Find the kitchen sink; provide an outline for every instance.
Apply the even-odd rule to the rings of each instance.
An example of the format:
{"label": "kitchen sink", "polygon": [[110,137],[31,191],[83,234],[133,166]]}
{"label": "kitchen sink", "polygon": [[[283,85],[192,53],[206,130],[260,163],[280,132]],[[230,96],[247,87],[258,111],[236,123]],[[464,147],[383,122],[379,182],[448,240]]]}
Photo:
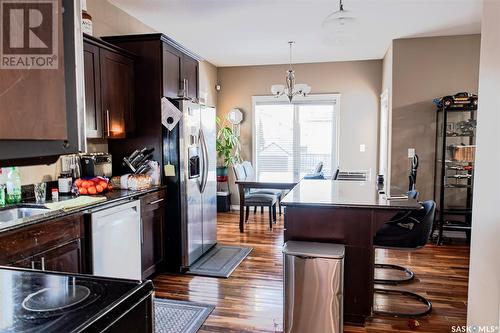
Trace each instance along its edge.
{"label": "kitchen sink", "polygon": [[11,209],[0,210],[0,223],[9,222],[33,216],[43,214],[49,211],[49,208],[39,207],[16,207]]}

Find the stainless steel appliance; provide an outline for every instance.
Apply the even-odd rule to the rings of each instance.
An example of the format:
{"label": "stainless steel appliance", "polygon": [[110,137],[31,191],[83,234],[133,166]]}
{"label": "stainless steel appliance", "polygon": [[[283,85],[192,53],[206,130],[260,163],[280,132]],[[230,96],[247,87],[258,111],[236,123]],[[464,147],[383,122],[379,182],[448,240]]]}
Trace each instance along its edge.
{"label": "stainless steel appliance", "polygon": [[343,333],[343,261],[345,249],[344,245],[323,243],[288,241],[283,248],[284,260],[284,333],[299,333],[303,332],[316,333]]}
{"label": "stainless steel appliance", "polygon": [[140,201],[136,200],[131,202],[108,208],[91,213],[92,247],[93,274],[99,276],[130,279],[141,280],[142,276],[141,261],[141,229]]}
{"label": "stainless steel appliance", "polygon": [[167,252],[167,260],[174,264],[172,269],[184,271],[217,243],[216,230],[217,226],[216,217],[217,202],[216,191],[216,153],[215,149],[216,133],[216,112],[214,108],[203,106],[187,100],[173,100],[172,103],[181,111],[183,115],[177,126],[170,132],[163,126],[163,166],[173,165],[175,172],[175,176],[165,176],[168,196],[167,207],[167,221],[178,221],[178,224],[167,227],[167,241],[170,247]]}
{"label": "stainless steel appliance", "polygon": [[91,153],[89,154],[81,154],[81,169],[82,177],[95,177],[99,176],[112,177],[112,156],[107,153]]}

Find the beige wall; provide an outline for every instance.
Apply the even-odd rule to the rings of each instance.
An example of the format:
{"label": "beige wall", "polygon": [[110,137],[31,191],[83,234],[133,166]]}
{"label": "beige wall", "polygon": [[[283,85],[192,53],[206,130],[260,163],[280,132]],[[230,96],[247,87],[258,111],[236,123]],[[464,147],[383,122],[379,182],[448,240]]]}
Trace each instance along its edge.
{"label": "beige wall", "polygon": [[[87,0],[87,10],[93,19],[93,35],[99,37],[101,36],[155,32],[155,30],[138,20],[128,14],[105,0]],[[200,94],[207,93],[207,105],[213,106],[217,106],[217,94],[215,87],[217,80],[217,68],[209,62],[200,61]],[[37,182],[56,179],[60,173],[59,163],[48,165],[41,165],[25,167],[20,167],[22,184],[31,184]],[[107,151],[107,145],[105,141],[95,142],[97,141],[88,141],[88,151]]]}
{"label": "beige wall", "polygon": [[[382,60],[377,60],[365,61],[338,62],[307,64],[298,64],[294,66],[297,82],[303,82],[311,85],[313,94],[330,93],[340,93],[340,143],[339,161],[341,169],[371,169],[373,176],[376,172],[377,158],[377,126],[382,77]],[[271,65],[266,66],[224,67],[218,69],[218,78],[222,88],[218,97],[218,115],[222,118],[233,108],[237,107],[244,111],[244,119],[241,128],[242,158],[252,161],[252,96],[259,95],[269,95],[271,85],[284,82],[285,75],[288,65]],[[366,145],[366,152],[362,153],[358,150],[361,143]],[[232,192],[237,192],[233,187]]]}
{"label": "beige wall", "polygon": [[[392,133],[390,129],[392,128],[392,99],[393,91],[392,93],[393,85],[393,47],[391,42],[391,44],[385,55],[383,59],[382,80],[382,94],[387,90],[388,102],[388,127],[389,131],[387,141],[387,170],[385,176],[385,186],[390,189],[391,183],[391,161]],[[380,146],[378,152],[380,155]],[[380,136],[379,138],[379,144],[380,142]]]}
{"label": "beige wall", "polygon": [[393,41],[392,64],[392,113],[391,186],[406,189],[408,185],[409,164],[407,148],[415,148],[420,159],[417,181],[417,186],[421,193],[421,199],[428,199],[433,198],[434,179],[435,139],[435,124],[436,110],[432,102],[433,98],[462,91],[477,93],[479,72],[480,35],[459,36],[403,39]]}
{"label": "beige wall", "polygon": [[469,282],[468,315],[468,325],[489,326],[500,325],[500,262],[499,258],[500,250],[500,221],[498,208],[499,204],[498,191],[500,184],[498,176],[498,166],[500,162],[499,148],[500,142],[500,1],[494,0],[485,0],[483,14],[479,84],[479,101],[477,135],[477,146],[471,248]]}
{"label": "beige wall", "polygon": [[217,69],[214,65],[209,62],[205,61],[201,61],[199,67],[199,88],[200,100],[202,103],[206,96],[205,104],[209,106],[217,107],[218,97],[218,93],[215,88],[217,83]]}

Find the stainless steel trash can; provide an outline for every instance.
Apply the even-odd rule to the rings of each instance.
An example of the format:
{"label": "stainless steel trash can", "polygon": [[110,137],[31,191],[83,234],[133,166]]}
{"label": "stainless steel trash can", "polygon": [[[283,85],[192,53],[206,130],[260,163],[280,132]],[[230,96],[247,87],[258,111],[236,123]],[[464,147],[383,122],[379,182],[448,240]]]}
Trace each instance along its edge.
{"label": "stainless steel trash can", "polygon": [[289,241],[283,246],[284,262],[284,333],[343,333],[343,264],[345,249],[344,245],[324,243]]}

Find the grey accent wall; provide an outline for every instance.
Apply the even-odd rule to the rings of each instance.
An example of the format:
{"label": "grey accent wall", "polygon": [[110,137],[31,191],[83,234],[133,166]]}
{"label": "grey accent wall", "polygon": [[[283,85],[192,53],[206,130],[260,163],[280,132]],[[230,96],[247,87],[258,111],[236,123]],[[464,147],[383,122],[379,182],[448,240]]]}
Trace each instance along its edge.
{"label": "grey accent wall", "polygon": [[[403,39],[394,40],[392,48],[392,110],[391,153],[391,187],[406,190],[408,186],[408,175],[409,171],[408,148],[415,148],[420,159],[417,181],[417,186],[421,193],[421,199],[432,199],[434,194],[434,176],[436,109],[432,102],[433,98],[462,91],[477,93],[478,89],[480,44],[480,35],[466,35],[460,36]],[[391,60],[386,56],[386,62]],[[388,82],[383,86],[389,86]]]}

